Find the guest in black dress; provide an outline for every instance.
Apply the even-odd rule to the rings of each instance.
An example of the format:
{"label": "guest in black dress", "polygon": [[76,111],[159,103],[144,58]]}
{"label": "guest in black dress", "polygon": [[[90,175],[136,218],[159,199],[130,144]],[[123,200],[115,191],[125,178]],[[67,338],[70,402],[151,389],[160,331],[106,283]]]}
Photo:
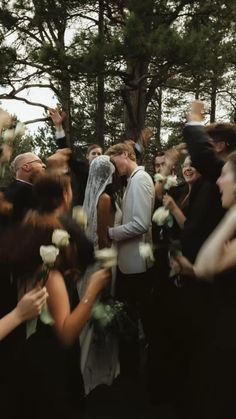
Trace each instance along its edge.
{"label": "guest in black dress", "polygon": [[[92,307],[98,293],[107,283],[110,273],[106,270],[101,270],[94,273],[83,298],[79,303],[76,287],[76,281],[81,270],[80,256],[78,252],[78,244],[71,239],[69,245],[61,250],[54,267],[50,272],[46,285],[49,296],[48,301],[48,306],[54,322],[53,326],[46,325],[38,318],[36,332],[25,340],[25,325],[15,329],[13,333],[9,335],[7,345],[4,339],[1,343],[1,381],[5,402],[6,418],[24,417],[29,418],[40,418],[45,417],[68,419],[81,417],[83,406],[83,384],[80,371],[79,348],[79,334],[90,315]],[[52,232],[56,229],[65,229],[61,216],[70,207],[72,195],[70,185],[70,180],[66,177],[52,177],[44,175],[35,183],[34,188],[37,204],[37,210],[28,212],[22,224],[5,232],[1,242],[0,253],[1,282],[11,274],[12,282],[16,283],[20,293],[25,292],[35,284],[42,266],[42,262],[39,251],[41,245],[52,245]],[[7,296],[1,295],[1,299],[9,297],[8,305],[11,306],[11,292]]]}

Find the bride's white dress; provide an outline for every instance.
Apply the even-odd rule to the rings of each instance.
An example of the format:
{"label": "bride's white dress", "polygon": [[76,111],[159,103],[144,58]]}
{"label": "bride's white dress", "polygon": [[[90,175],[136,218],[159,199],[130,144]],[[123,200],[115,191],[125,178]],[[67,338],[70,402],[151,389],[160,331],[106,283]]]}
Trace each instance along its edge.
{"label": "bride's white dress", "polygon": [[[92,324],[88,323],[84,328],[80,335],[81,355],[81,371],[83,376],[85,389],[85,394],[87,394],[97,386],[101,384],[111,385],[114,380],[119,374],[120,370],[118,356],[118,338],[113,334],[104,334],[98,338],[94,332],[94,328]],[[114,296],[115,285],[116,269],[113,267],[112,277],[112,281],[110,285],[110,293]],[[122,216],[119,208],[117,205],[117,210],[115,216],[115,221],[114,225],[120,225]],[[86,271],[85,276],[87,278],[95,271],[97,270],[97,265],[91,267]],[[79,291],[79,295],[83,295],[83,290],[85,286],[86,279],[84,277],[81,282],[81,286]]]}

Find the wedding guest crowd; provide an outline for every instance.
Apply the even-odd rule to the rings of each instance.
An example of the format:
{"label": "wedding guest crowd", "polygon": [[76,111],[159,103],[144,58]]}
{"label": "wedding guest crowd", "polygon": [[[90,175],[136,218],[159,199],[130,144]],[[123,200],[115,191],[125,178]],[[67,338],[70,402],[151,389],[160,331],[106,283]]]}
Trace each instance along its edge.
{"label": "wedding guest crowd", "polygon": [[[236,343],[234,328],[236,321],[235,249],[236,209],[236,125],[227,123],[203,124],[204,107],[202,102],[194,101],[183,131],[183,141],[167,151],[158,150],[153,158],[154,166],[154,180],[141,164],[144,150],[154,131],[148,127],[144,128],[137,143],[131,137],[104,150],[97,143],[88,147],[85,158],[78,158],[67,146],[63,125],[65,114],[49,107],[49,113],[55,127],[58,150],[44,162],[32,151],[17,155],[11,163],[13,141],[1,147],[0,166],[9,161],[15,178],[0,192],[0,332],[1,414],[4,419],[28,418],[79,419],[105,418],[104,407],[111,392],[126,392],[125,399],[129,406],[127,411],[115,407],[109,418],[132,417],[166,419],[222,419],[235,417]],[[142,416],[137,407],[139,400],[130,396],[138,387],[142,388],[142,398],[147,397],[149,410]],[[0,109],[0,133],[4,134],[11,124],[11,116]]]}

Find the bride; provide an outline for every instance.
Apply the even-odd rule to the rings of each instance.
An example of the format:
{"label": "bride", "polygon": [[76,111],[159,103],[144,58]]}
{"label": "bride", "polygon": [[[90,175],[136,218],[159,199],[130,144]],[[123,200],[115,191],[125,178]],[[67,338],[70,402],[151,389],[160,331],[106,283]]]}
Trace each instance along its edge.
{"label": "bride", "polygon": [[[119,196],[115,178],[115,167],[111,162],[109,156],[103,155],[98,157],[91,163],[90,167],[83,208],[87,216],[89,221],[86,232],[88,238],[93,242],[95,250],[104,248],[112,245],[107,233],[108,228],[119,224],[121,220],[121,211],[117,202]],[[104,336],[101,342],[101,335],[98,343],[92,324],[88,324],[80,336],[81,348],[81,368],[83,376],[86,395],[97,386],[101,384],[111,385],[116,376],[119,374],[118,351],[118,344],[116,336]],[[88,268],[79,285],[79,291],[80,297],[82,297],[92,271],[97,269],[95,265],[92,268]],[[110,295],[114,295],[115,277],[115,271],[113,271],[111,287],[105,291]]]}

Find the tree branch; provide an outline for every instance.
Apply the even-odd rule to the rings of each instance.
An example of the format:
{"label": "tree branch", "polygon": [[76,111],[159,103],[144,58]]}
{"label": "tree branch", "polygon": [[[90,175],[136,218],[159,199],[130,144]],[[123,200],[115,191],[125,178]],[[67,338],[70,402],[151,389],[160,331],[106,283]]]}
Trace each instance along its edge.
{"label": "tree branch", "polygon": [[29,100],[25,98],[19,97],[12,95],[2,94],[1,96],[0,94],[0,99],[5,100],[15,100],[22,101],[30,105],[35,106],[41,107],[45,109],[45,111],[49,110],[47,106],[40,103],[29,101]]}
{"label": "tree branch", "polygon": [[84,15],[81,13],[76,13],[72,15],[68,15],[74,18],[77,17],[78,17],[89,20],[90,21],[96,24],[97,26],[98,24],[98,20],[94,18]]}
{"label": "tree branch", "polygon": [[23,124],[26,125],[32,124],[38,122],[45,122],[50,120],[51,119],[46,117],[44,118],[37,118],[32,120],[24,121]]}

